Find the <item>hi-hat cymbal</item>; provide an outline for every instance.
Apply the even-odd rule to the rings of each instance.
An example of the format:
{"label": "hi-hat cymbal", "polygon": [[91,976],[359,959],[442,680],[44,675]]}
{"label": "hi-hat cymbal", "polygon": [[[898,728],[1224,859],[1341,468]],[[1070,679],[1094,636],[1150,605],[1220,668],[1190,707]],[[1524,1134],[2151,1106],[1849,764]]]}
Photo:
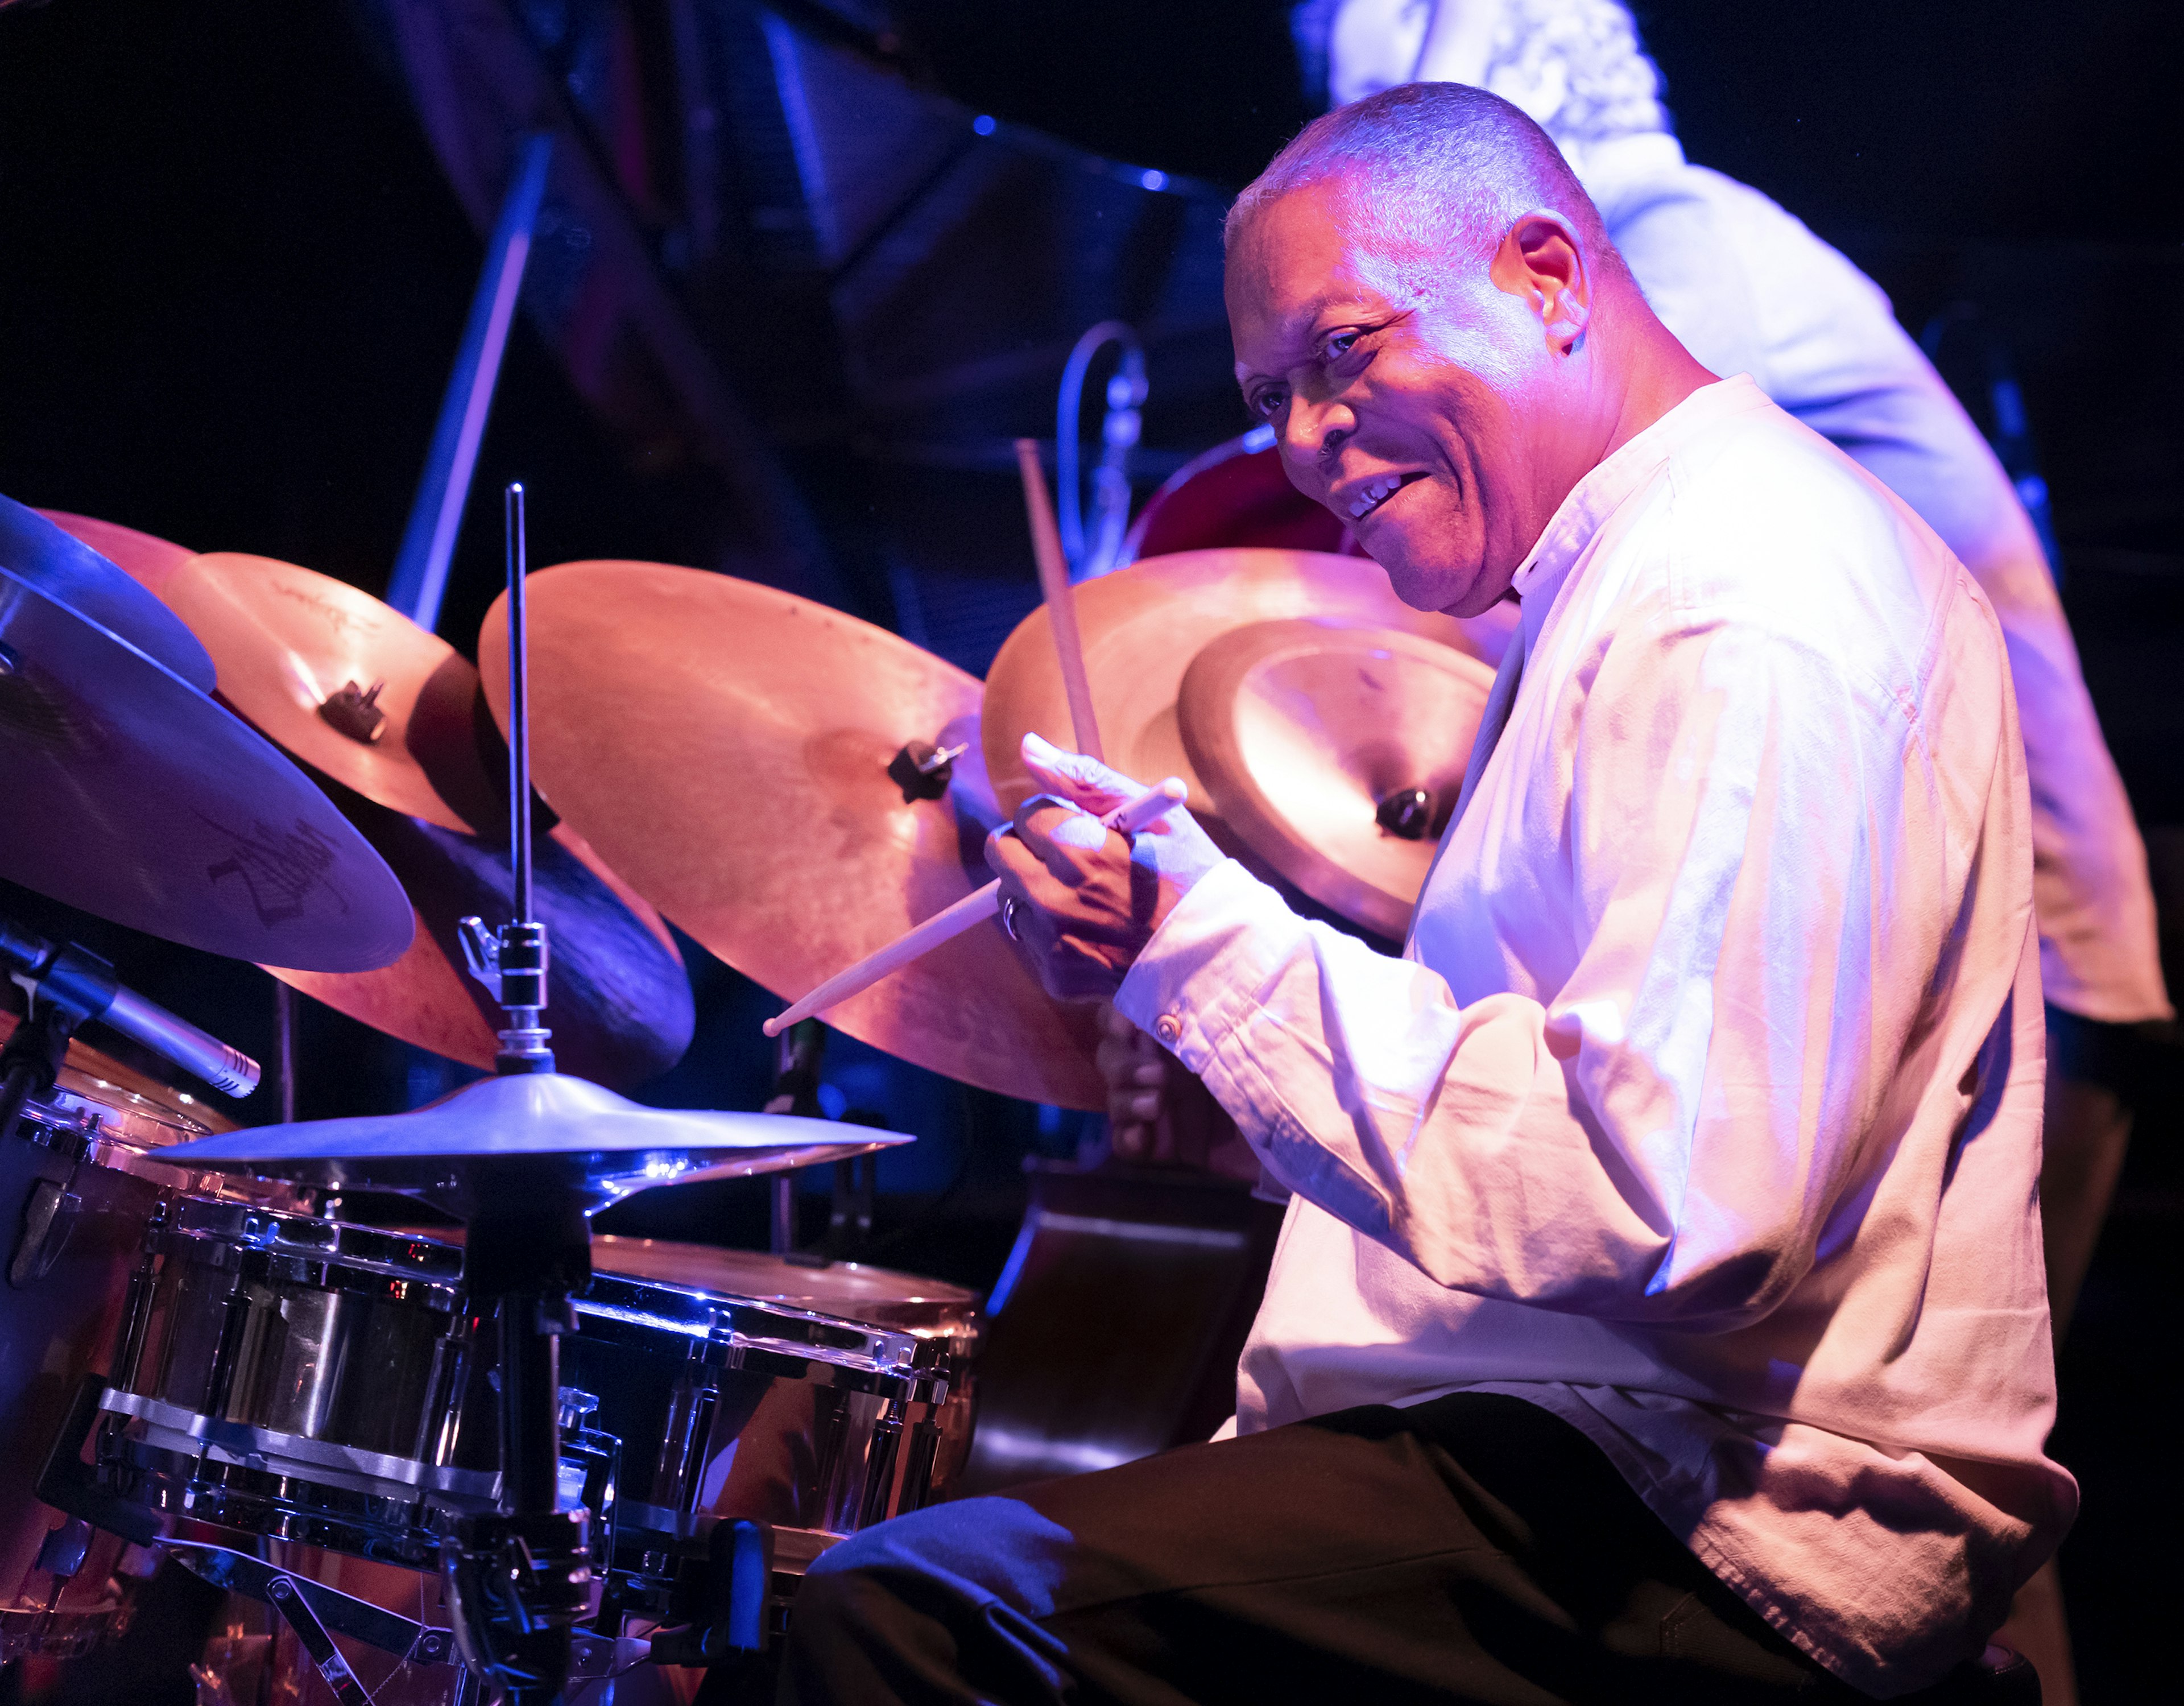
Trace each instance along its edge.
{"label": "hi-hat cymbal", "polygon": [[155,596],[160,594],[166,579],[197,554],[187,547],[118,523],[65,511],[41,508],[36,513],[115,565]]}
{"label": "hi-hat cymbal", "polygon": [[332,1188],[410,1195],[466,1220],[486,1194],[554,1186],[575,1191],[593,1209],[650,1185],[747,1176],[845,1159],[913,1140],[905,1135],[794,1116],[658,1109],[635,1104],[595,1084],[554,1072],[486,1078],[408,1112],[251,1128],[174,1146],[162,1157],[176,1165],[245,1173]]}
{"label": "hi-hat cymbal", "polygon": [[[1496,662],[1514,623],[1498,615],[1468,621],[1415,610],[1396,598],[1383,571],[1368,559],[1260,547],[1194,551],[1142,560],[1076,588],[1076,610],[1090,689],[1108,762],[1139,780],[1179,774],[1191,785],[1191,810],[1225,850],[1251,859],[1256,851],[1226,816],[1192,762],[1178,723],[1178,700],[1184,674],[1204,646],[1250,624],[1301,619],[1376,625]],[[1043,608],[1027,618],[1006,641],[989,673],[983,722],[988,766],[1000,804],[1010,811],[1035,789],[1019,757],[1022,737],[1032,731],[1067,749],[1075,744],[1047,616]]]}
{"label": "hi-hat cymbal", "polygon": [[[643,563],[585,561],[536,572],[528,597],[533,759],[539,790],[639,891],[714,952],[783,997],[797,997],[987,882],[982,841],[998,817],[977,761],[978,682],[886,631],[783,592],[696,570]],[[830,1012],[829,1024],[946,1076],[1030,1100],[1078,1107],[1102,1107],[1093,1015],[1045,996],[995,924],[981,925]],[[970,745],[939,798],[907,798],[888,767],[909,742]],[[481,633],[480,663],[496,716],[506,714],[506,611],[497,603]]]}
{"label": "hi-hat cymbal", "polygon": [[1494,672],[1479,658],[1419,634],[1389,628],[1295,620],[1251,624],[1221,636],[1200,650],[1184,677],[1176,707],[1184,746],[1221,816],[1262,859],[1316,900],[1382,936],[1401,940],[1461,784]]}
{"label": "hi-hat cymbal", "polygon": [[0,795],[8,801],[10,830],[0,839],[0,874],[114,923],[220,955],[330,971],[366,969],[392,962],[411,939],[411,911],[393,873],[308,778],[241,720],[154,661],[9,571],[0,568]]}
{"label": "hi-hat cymbal", "polygon": [[159,600],[105,557],[35,510],[0,496],[0,564],[46,595],[148,656],[200,693],[210,693],[214,686],[214,664],[203,646]]}
{"label": "hi-hat cymbal", "polygon": [[[487,991],[463,970],[457,921],[475,914],[493,925],[508,918],[513,881],[507,845],[506,752],[483,705],[476,670],[445,642],[362,591],[309,569],[260,557],[225,553],[198,556],[170,575],[163,596],[210,650],[219,667],[221,696],[323,778],[345,814],[394,869],[416,907],[417,934],[401,961],[366,974],[329,975],[269,966],[274,975],[371,1027],[467,1064],[492,1067],[503,1017]],[[534,843],[535,909],[550,933],[548,1023],[563,1068],[611,1086],[638,1084],[671,1067],[688,1050],[695,1011],[682,959],[658,914],[612,873],[571,828],[553,823]]]}

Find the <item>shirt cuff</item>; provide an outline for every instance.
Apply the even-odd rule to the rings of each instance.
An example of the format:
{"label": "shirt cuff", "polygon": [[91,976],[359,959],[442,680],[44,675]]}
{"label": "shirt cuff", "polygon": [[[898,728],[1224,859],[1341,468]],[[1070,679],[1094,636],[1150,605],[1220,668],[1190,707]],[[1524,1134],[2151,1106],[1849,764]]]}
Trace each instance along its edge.
{"label": "shirt cuff", "polygon": [[1275,892],[1231,858],[1214,867],[1191,887],[1154,934],[1113,997],[1115,1007],[1173,1052],[1193,1074],[1204,1076],[1221,1041],[1246,1023],[1264,990],[1306,934],[1305,925]]}

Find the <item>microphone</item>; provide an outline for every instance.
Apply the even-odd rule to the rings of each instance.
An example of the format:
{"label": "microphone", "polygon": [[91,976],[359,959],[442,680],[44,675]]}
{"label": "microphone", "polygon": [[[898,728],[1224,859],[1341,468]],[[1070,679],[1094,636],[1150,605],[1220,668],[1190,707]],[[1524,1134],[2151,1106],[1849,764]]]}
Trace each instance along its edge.
{"label": "microphone", "polygon": [[70,1028],[96,1019],[188,1072],[230,1097],[240,1098],[251,1093],[260,1082],[261,1068],[257,1062],[118,982],[110,964],[73,943],[58,948],[0,919],[0,966],[34,1002],[43,1001],[64,1010],[71,1017]]}
{"label": "microphone", "polygon": [[[1100,576],[1120,566],[1129,517],[1131,493],[1128,476],[1128,454],[1139,441],[1148,387],[1143,347],[1134,328],[1121,321],[1107,321],[1090,327],[1078,340],[1066,364],[1057,407],[1057,478],[1061,541],[1073,580],[1081,581]],[[1110,342],[1119,345],[1123,354],[1106,387],[1101,460],[1094,474],[1093,515],[1088,526],[1079,492],[1079,419],[1083,388],[1094,356]]]}

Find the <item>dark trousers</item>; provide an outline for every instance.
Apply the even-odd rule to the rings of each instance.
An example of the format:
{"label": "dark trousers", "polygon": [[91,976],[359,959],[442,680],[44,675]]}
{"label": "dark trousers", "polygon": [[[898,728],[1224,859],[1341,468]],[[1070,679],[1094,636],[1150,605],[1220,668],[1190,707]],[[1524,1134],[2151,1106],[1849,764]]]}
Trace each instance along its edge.
{"label": "dark trousers", "polygon": [[994,1497],[934,1508],[866,1530],[827,1553],[796,1598],[780,1698],[796,1706],[881,1706],[881,1703],[1123,1703],[1250,1702],[1703,1703],[1860,1700],[1764,1624],[1656,1519],[1588,1440],[1544,1409],[1502,1395],[1458,1394],[1407,1409],[1370,1407]]}

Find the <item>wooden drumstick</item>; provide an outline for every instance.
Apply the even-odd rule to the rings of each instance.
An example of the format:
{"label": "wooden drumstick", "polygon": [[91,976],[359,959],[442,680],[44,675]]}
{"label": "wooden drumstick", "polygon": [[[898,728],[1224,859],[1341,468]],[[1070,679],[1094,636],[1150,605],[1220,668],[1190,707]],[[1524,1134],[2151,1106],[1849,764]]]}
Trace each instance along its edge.
{"label": "wooden drumstick", "polygon": [[[1001,911],[1000,884],[997,878],[910,930],[893,942],[833,977],[780,1014],[764,1021],[764,1034],[772,1038],[798,1022],[844,1001],[936,946]],[[1128,837],[1148,827],[1188,798],[1188,786],[1178,778],[1172,778],[1102,817],[1102,822]]]}
{"label": "wooden drumstick", "polygon": [[1092,701],[1074,607],[1074,594],[1045,480],[1037,439],[1018,438],[1015,443],[1036,560],[1071,716],[1077,751],[1105,762]]}

